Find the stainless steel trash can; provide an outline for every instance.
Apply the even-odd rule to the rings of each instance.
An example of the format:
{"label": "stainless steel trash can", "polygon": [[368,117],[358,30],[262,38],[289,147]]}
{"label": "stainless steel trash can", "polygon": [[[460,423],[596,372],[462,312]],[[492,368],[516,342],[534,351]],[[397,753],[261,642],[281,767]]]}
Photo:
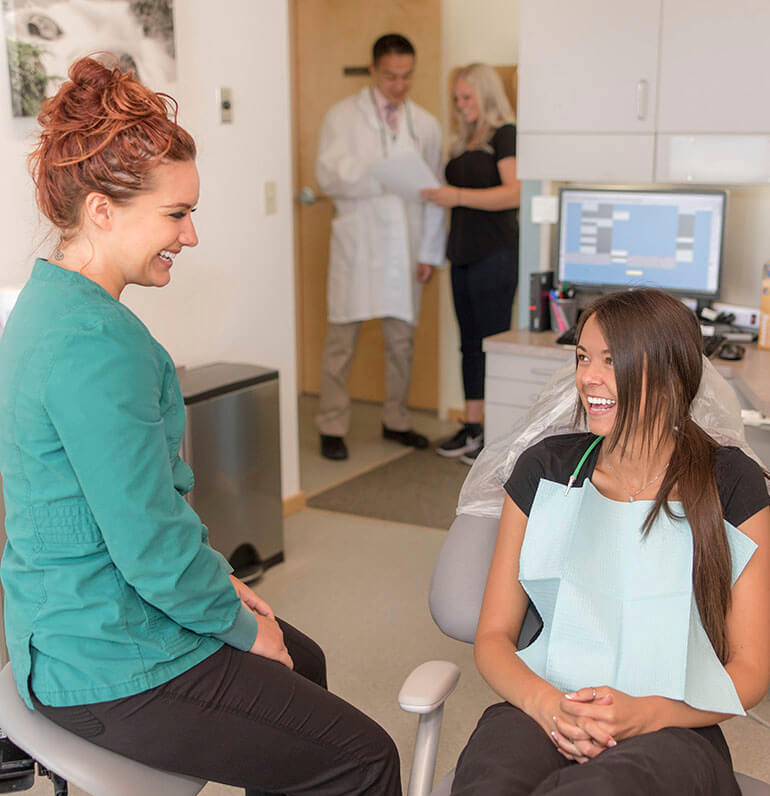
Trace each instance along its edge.
{"label": "stainless steel trash can", "polygon": [[222,362],[191,369],[180,369],[180,381],[187,413],[187,424],[182,454],[195,473],[195,486],[189,496],[190,503],[208,528],[211,545],[225,556],[241,579],[255,580],[266,568],[284,560],[281,477],[278,372],[254,365]]}

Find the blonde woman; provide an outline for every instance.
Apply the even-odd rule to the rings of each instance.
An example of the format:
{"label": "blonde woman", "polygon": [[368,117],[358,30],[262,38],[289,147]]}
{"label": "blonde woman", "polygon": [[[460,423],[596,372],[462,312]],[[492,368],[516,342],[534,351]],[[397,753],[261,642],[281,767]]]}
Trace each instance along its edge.
{"label": "blonde woman", "polygon": [[497,72],[486,64],[476,63],[460,69],[454,84],[454,102],[459,131],[445,172],[447,185],[423,191],[421,197],[442,207],[451,208],[451,223],[446,256],[450,259],[453,296],[461,337],[462,369],[465,400],[465,423],[453,438],[437,448],[438,454],[472,463],[483,446],[483,415],[485,358],[482,348],[482,338],[510,329],[512,305],[518,281],[518,235],[517,212],[520,202],[520,184],[516,175],[516,133],[514,115]]}

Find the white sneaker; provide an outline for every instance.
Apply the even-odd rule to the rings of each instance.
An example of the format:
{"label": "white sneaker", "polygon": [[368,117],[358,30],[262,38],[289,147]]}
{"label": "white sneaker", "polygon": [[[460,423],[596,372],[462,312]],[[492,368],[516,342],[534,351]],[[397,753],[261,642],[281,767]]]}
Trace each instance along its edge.
{"label": "white sneaker", "polygon": [[464,455],[479,451],[483,446],[483,431],[476,436],[472,436],[467,426],[464,425],[451,439],[436,448],[438,454],[447,458],[458,458]]}
{"label": "white sneaker", "polygon": [[465,464],[472,466],[479,455],[483,449],[483,445],[472,451],[464,454],[460,457],[460,461]]}

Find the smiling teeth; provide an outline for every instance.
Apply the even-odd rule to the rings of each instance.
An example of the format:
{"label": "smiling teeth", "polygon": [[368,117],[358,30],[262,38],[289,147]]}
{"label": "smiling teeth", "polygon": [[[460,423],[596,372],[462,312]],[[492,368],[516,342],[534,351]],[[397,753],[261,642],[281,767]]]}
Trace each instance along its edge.
{"label": "smiling teeth", "polygon": [[591,405],[606,406],[612,406],[616,403],[614,400],[589,396],[586,401]]}
{"label": "smiling teeth", "polygon": [[175,253],[172,252],[167,250],[162,250],[159,256],[163,258],[173,262],[173,261],[175,257]]}

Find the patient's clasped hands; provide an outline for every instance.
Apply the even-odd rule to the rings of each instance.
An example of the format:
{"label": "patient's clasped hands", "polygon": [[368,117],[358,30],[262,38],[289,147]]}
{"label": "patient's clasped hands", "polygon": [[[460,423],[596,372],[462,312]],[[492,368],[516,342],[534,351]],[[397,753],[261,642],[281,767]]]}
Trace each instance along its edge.
{"label": "patient's clasped hands", "polygon": [[582,763],[586,762],[608,748],[616,745],[619,740],[655,730],[653,701],[658,697],[634,697],[607,686],[581,688],[575,692],[563,695],[559,702],[559,714],[552,717],[553,727],[549,733],[558,751],[567,758]]}

